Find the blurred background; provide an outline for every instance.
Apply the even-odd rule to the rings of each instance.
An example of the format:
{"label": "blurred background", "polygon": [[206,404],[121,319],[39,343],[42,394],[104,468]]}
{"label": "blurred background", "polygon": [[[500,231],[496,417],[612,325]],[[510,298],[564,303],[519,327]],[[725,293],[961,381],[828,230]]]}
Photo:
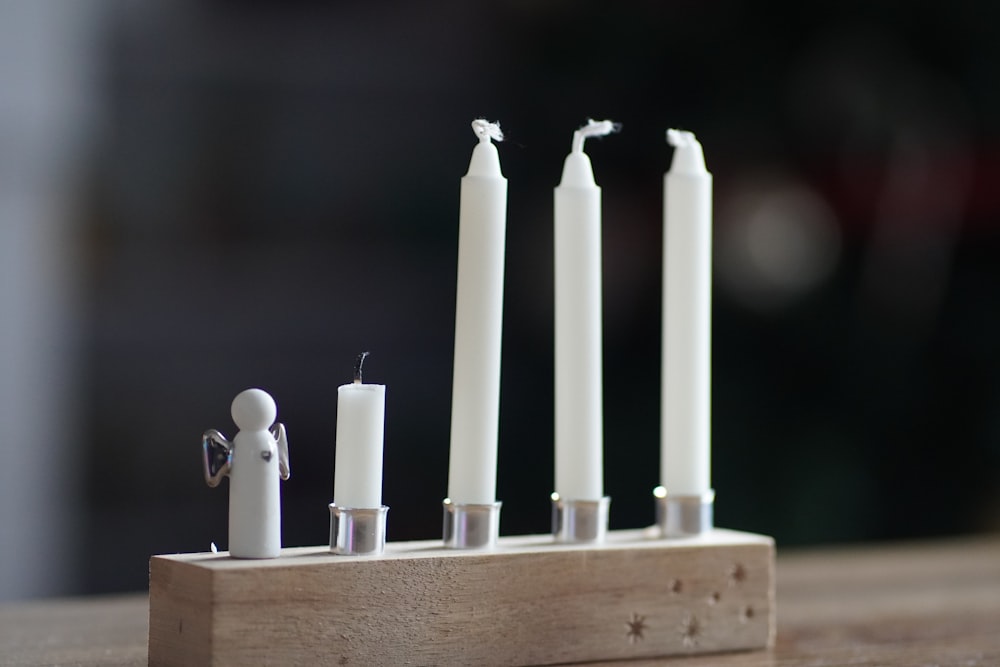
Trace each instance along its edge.
{"label": "blurred background", "polygon": [[615,7],[596,2],[386,3],[296,1],[4,0],[0,4],[0,484],[0,599],[144,589],[150,554],[226,548],[227,487],[207,489],[200,468],[200,434],[209,427],[234,435],[228,407],[239,390],[256,385],[274,394],[289,432],[293,477],[283,488],[285,545],[327,542],[334,456],[336,386],[350,380],[355,354],[371,349],[365,380],[387,384],[384,491],[391,539],[437,539],[447,482],[459,189],[475,140],[469,124],[476,116],[500,121],[508,137],[499,150],[510,183],[498,497],[504,501],[503,534],[548,531],[553,431],[552,195],[574,130],[591,117],[622,122],[621,134],[586,144],[604,195],[604,274],[606,481],[615,529],[651,524],[658,466],[662,179],[671,155],[663,130],[680,126],[698,134],[715,177],[713,464],[717,524],[774,535],[780,545],[919,538],[1000,529],[1000,4],[857,3],[639,2]]}

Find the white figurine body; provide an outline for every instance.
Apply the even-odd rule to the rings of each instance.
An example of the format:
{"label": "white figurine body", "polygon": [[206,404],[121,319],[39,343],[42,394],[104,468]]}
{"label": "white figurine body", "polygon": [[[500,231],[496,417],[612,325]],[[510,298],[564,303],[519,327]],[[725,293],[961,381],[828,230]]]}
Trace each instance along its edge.
{"label": "white figurine body", "polygon": [[[281,553],[281,516],[279,480],[289,478],[287,442],[283,425],[277,424],[269,428],[276,418],[276,405],[270,395],[259,389],[247,389],[235,397],[231,410],[232,418],[239,430],[231,444],[216,431],[206,431],[204,439],[206,481],[212,486],[217,485],[224,474],[230,476],[229,549],[231,556],[238,558],[275,558]],[[226,461],[213,471],[213,451],[217,462]]]}

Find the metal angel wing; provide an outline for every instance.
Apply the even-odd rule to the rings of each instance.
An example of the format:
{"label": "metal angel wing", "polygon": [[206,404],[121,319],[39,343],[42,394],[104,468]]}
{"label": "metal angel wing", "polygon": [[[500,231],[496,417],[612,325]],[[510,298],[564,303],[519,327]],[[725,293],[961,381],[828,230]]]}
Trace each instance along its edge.
{"label": "metal angel wing", "polygon": [[203,452],[203,465],[206,484],[211,487],[217,487],[224,476],[228,475],[231,469],[233,448],[231,443],[217,430],[211,429],[204,432],[202,440]]}
{"label": "metal angel wing", "polygon": [[290,463],[286,431],[284,425],[280,423],[276,423],[271,428],[270,432],[277,442],[277,446],[279,459],[279,473],[282,480],[288,480],[290,476]]}

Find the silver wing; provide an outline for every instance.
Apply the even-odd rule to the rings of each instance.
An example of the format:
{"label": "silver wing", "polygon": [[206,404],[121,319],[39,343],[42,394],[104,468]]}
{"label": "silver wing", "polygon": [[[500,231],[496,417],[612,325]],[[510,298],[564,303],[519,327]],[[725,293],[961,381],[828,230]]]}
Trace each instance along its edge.
{"label": "silver wing", "polygon": [[275,423],[271,429],[271,434],[276,439],[279,459],[279,473],[282,480],[288,480],[290,477],[290,463],[286,431],[284,425],[280,423]]}
{"label": "silver wing", "polygon": [[203,452],[203,465],[206,484],[211,487],[217,487],[224,476],[228,475],[231,469],[233,451],[232,444],[217,430],[211,429],[204,432],[202,440]]}

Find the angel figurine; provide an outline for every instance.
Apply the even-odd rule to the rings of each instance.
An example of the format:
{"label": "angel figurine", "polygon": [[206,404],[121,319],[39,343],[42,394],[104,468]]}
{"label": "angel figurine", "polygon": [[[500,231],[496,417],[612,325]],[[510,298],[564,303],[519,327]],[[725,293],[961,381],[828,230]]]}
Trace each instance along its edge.
{"label": "angel figurine", "polygon": [[288,448],[284,424],[272,424],[276,417],[276,404],[270,395],[259,389],[247,389],[236,396],[231,407],[232,417],[239,431],[231,442],[213,428],[203,434],[203,459],[205,479],[209,487],[216,487],[224,476],[230,476],[229,549],[232,558],[274,558],[279,556],[281,547],[281,519],[279,478],[286,481],[290,475]]}

